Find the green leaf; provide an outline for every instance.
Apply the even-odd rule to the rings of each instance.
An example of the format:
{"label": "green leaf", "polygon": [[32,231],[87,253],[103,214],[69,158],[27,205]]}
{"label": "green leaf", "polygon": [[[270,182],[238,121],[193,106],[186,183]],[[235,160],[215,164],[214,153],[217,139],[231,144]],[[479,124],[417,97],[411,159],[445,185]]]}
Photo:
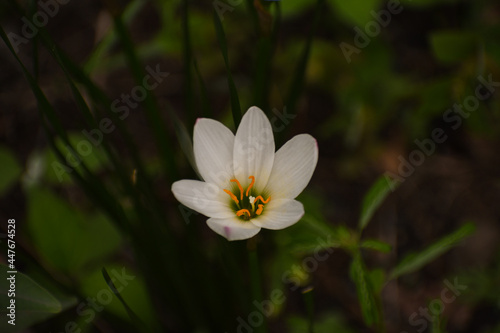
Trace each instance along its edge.
{"label": "green leaf", "polygon": [[[8,294],[9,289],[6,284],[8,280],[5,279],[11,275],[7,273],[3,279],[5,287],[0,289],[0,304],[2,304],[0,311],[0,315],[2,319],[0,322],[0,331],[7,333],[12,332],[18,332],[36,323],[47,319],[62,311],[63,309],[71,306],[75,303],[76,299],[71,302],[66,302],[63,306],[59,300],[43,287],[26,275],[18,271],[15,275],[15,297],[11,298]],[[8,323],[9,317],[7,317],[8,311],[7,307],[10,303],[11,299],[15,299],[15,326]],[[0,264],[0,269],[5,272],[10,271],[7,266]]]}
{"label": "green leaf", "polygon": [[375,212],[383,202],[389,193],[397,187],[399,183],[385,176],[380,176],[376,181],[365,196],[363,202],[362,207],[361,214],[358,226],[359,230],[363,230],[366,226],[372,217]]}
{"label": "green leaf", "polygon": [[472,56],[478,51],[478,43],[474,34],[467,31],[457,31],[447,30],[445,31],[440,31],[432,33],[430,37],[430,41],[435,57],[440,61],[447,64],[451,64],[463,61]]}
{"label": "green leaf", "polygon": [[4,193],[18,178],[21,173],[21,168],[14,155],[10,151],[3,147],[0,147],[0,195]]}
{"label": "green leaf", "polygon": [[105,216],[100,214],[92,216],[85,215],[49,191],[36,188],[32,188],[28,195],[28,225],[34,245],[46,261],[65,272],[75,275],[80,271],[92,264],[101,265],[102,258],[110,254],[117,249],[121,242],[121,237]]}
{"label": "green leaf", "polygon": [[366,269],[362,260],[360,253],[359,252],[354,255],[350,270],[351,279],[355,282],[358,297],[364,321],[367,326],[380,323],[380,314],[377,305],[377,301],[375,297],[374,290],[369,277],[369,274]]}
{"label": "green leaf", "polygon": [[388,253],[390,252],[392,248],[390,244],[377,240],[366,240],[362,241],[361,246],[363,248],[379,251],[384,253]]}
{"label": "green leaf", "polygon": [[464,225],[454,232],[442,238],[419,253],[412,253],[407,255],[394,269],[390,275],[390,279],[394,279],[402,275],[416,271],[429,263],[453,247],[459,244],[463,239],[472,234],[475,230],[475,225],[470,222]]}

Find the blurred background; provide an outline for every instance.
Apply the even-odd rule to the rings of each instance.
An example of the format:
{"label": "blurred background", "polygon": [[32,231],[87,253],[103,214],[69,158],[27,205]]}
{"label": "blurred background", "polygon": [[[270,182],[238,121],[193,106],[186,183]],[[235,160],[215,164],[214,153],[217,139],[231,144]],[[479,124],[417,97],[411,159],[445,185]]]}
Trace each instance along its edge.
{"label": "blurred background", "polygon": [[[500,5],[497,1],[419,0],[408,1],[354,0],[284,1],[235,0],[35,1],[5,0],[0,5],[3,40],[0,44],[0,262],[8,265],[8,219],[16,220],[17,315],[16,328],[6,322],[7,287],[1,289],[1,332],[494,332],[500,332],[500,176],[498,147],[500,143]],[[191,132],[197,117],[215,118],[234,130],[239,116],[254,104],[263,109],[272,122],[278,147],[298,133],[309,133],[317,139],[320,153],[317,169],[306,191],[298,198],[306,206],[306,215],[297,225],[282,231],[263,230],[256,238],[262,299],[252,292],[254,276],[246,242],[228,242],[205,226],[205,217],[178,204],[169,189],[174,180],[198,178],[192,168]],[[387,185],[367,225],[359,226],[371,197],[365,193]]]}

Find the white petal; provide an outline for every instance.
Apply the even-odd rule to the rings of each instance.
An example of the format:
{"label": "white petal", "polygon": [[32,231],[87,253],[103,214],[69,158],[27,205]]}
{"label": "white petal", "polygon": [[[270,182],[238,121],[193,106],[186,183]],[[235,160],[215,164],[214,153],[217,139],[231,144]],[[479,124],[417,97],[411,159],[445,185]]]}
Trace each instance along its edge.
{"label": "white petal", "polygon": [[265,206],[263,214],[255,219],[250,220],[256,225],[263,228],[275,230],[283,229],[292,225],[299,221],[304,214],[303,204],[298,201],[289,199],[281,199],[273,200],[273,199]]}
{"label": "white petal", "polygon": [[255,181],[254,188],[262,190],[266,185],[273,166],[275,147],[273,134],[271,124],[263,111],[256,107],[251,107],[244,115],[237,131],[235,138],[233,155],[234,163],[234,172],[235,178],[239,180],[244,188],[250,183],[249,176],[255,176]]}
{"label": "white petal", "polygon": [[243,221],[239,219],[233,214],[233,217],[224,219],[216,218],[211,218],[207,220],[208,226],[214,231],[220,235],[231,241],[236,240],[241,240],[250,238],[257,234],[261,229],[249,221]]}
{"label": "white petal", "polygon": [[234,136],[232,132],[225,126],[221,123],[211,119],[201,118],[197,120],[194,128],[193,145],[195,160],[200,174],[206,182],[215,184],[222,188],[226,188],[230,179],[233,177],[233,158]]}
{"label": "white petal", "polygon": [[206,216],[211,217],[224,218],[234,216],[234,213],[229,205],[230,199],[227,194],[218,187],[216,185],[196,180],[181,180],[172,184],[172,191],[176,199],[184,205]]}
{"label": "white petal", "polygon": [[276,153],[273,167],[266,190],[272,198],[284,198],[293,199],[299,195],[308,184],[314,172],[318,159],[318,148],[316,140],[311,136],[307,134],[302,134],[294,137],[283,145]]}

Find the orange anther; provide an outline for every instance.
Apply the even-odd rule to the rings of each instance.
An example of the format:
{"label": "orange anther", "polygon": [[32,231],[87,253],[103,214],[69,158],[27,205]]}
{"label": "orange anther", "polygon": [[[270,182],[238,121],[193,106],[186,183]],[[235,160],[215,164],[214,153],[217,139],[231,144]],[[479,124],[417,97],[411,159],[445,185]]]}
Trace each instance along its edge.
{"label": "orange anther", "polygon": [[239,202],[237,198],[233,193],[226,189],[224,189],[224,193],[225,191],[231,198],[232,199],[237,203],[235,204],[239,204]]}
{"label": "orange anther", "polygon": [[266,200],[264,200],[262,196],[257,196],[259,197],[256,197],[254,202],[256,203],[258,199],[259,201],[259,199],[265,204],[266,204],[270,201],[271,197],[267,197],[269,198]]}
{"label": "orange anther", "polygon": [[233,179],[229,180],[232,182],[236,182],[238,187],[240,190],[240,200],[243,200],[243,189],[240,183],[237,179]]}
{"label": "orange anther", "polygon": [[249,217],[251,216],[251,212],[250,214],[249,210],[245,209],[242,209],[236,212],[237,217],[238,216],[241,216],[245,214],[245,213],[248,214],[248,218]]}
{"label": "orange anther", "polygon": [[250,195],[249,194],[250,189],[252,188],[255,182],[255,177],[253,176],[249,176],[249,180],[250,179],[252,180],[246,191],[246,196]]}
{"label": "orange anther", "polygon": [[264,206],[263,204],[260,204],[259,203],[258,208],[256,212],[257,215],[260,215],[262,213]]}

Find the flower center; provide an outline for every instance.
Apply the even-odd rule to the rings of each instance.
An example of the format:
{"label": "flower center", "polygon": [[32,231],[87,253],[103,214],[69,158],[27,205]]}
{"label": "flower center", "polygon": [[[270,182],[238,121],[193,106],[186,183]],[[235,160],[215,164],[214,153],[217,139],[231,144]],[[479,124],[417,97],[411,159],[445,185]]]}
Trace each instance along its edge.
{"label": "flower center", "polygon": [[245,192],[240,183],[237,179],[232,179],[229,181],[236,183],[240,193],[239,197],[229,190],[225,189],[224,190],[230,197],[234,202],[234,207],[236,211],[236,215],[241,219],[247,221],[256,216],[261,215],[263,211],[265,206],[271,199],[269,196],[266,201],[261,195],[255,197],[251,195],[253,186],[255,182],[255,177],[250,175],[251,182]]}

